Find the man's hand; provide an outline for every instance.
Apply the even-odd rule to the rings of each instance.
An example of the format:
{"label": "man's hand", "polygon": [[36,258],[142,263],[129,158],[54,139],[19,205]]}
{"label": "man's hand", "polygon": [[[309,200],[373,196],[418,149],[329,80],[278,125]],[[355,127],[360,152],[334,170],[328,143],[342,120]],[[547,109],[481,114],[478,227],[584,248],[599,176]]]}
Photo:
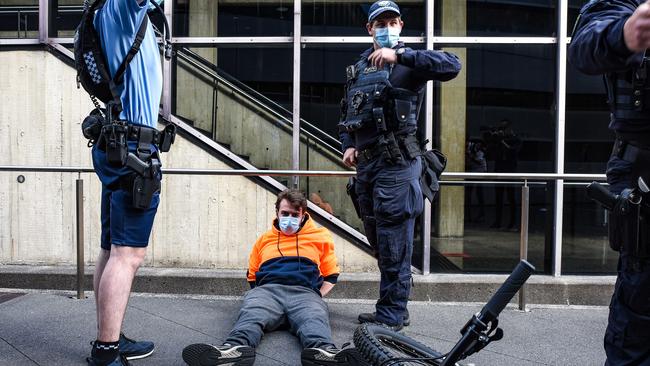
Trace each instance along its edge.
{"label": "man's hand", "polygon": [[630,51],[635,52],[641,52],[650,47],[650,0],[640,5],[625,23],[624,28],[624,36],[625,44]]}
{"label": "man's hand", "polygon": [[369,63],[374,66],[375,66],[379,69],[383,68],[385,64],[397,64],[397,59],[396,50],[389,48],[381,48],[374,51],[368,58]]}
{"label": "man's hand", "polygon": [[329,282],[325,281],[324,281],[320,289],[321,296],[324,297],[330,292],[335,285]]}
{"label": "man's hand", "polygon": [[356,166],[356,149],[354,148],[348,148],[345,152],[344,151],[343,162],[346,166],[351,167]]}

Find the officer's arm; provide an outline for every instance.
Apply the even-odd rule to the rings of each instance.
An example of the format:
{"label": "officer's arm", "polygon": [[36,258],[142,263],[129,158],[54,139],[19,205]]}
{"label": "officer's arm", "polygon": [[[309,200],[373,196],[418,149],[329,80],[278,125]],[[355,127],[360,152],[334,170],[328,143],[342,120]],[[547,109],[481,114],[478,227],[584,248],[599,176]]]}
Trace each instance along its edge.
{"label": "officer's arm", "polygon": [[635,1],[617,1],[613,0],[606,2],[591,2],[584,7],[576,24],[568,52],[569,60],[576,68],[587,74],[599,74],[627,69],[630,65],[639,65],[642,59],[642,53],[633,53],[626,47],[624,37],[624,24],[634,12],[637,5]]}
{"label": "officer's arm", "polygon": [[122,28],[123,32],[127,34],[134,34],[138,30],[143,19],[147,12],[148,6],[148,0],[106,0],[102,10],[103,16],[108,17]]}
{"label": "officer's arm", "polygon": [[448,81],[456,77],[461,69],[461,65],[457,56],[449,52],[429,50],[414,50],[407,48],[401,57],[400,64],[413,69],[416,73],[418,77],[430,80]]}

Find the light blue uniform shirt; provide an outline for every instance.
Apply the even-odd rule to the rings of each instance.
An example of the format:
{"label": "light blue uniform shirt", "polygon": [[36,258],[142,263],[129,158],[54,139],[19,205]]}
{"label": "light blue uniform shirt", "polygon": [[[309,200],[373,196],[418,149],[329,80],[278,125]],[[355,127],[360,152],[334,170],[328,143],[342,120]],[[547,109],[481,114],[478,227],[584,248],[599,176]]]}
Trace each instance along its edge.
{"label": "light blue uniform shirt", "polygon": [[[123,108],[120,118],[129,122],[148,126],[156,128],[163,82],[159,49],[151,23],[150,21],[139,51],[132,60],[125,71],[123,83],[117,87],[121,94],[121,100]],[[143,19],[147,15],[148,1],[143,1],[143,5],[138,4],[138,0],[107,0],[104,5],[96,14],[94,21],[94,26],[98,32],[111,77],[115,74],[131,47]]]}

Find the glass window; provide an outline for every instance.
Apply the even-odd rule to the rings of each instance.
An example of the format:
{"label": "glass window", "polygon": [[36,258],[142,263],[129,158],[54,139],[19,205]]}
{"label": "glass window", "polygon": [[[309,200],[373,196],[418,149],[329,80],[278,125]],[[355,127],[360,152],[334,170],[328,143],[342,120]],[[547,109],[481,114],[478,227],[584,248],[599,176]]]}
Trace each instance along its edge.
{"label": "glass window", "polygon": [[526,1],[514,0],[436,0],[435,5],[435,36],[489,36],[493,37],[514,36],[553,36],[556,31],[557,20],[556,15],[557,1],[551,0],[530,0]]}
{"label": "glass window", "polygon": [[[173,113],[261,169],[289,169],[291,165],[291,83],[292,74],[291,67],[292,47],[279,45],[264,47],[232,47],[179,49],[175,61],[175,91]],[[270,69],[269,65],[277,65]]]}
{"label": "glass window", "polygon": [[[324,0],[316,1],[302,1],[302,20],[303,24],[302,33],[306,36],[364,36],[368,35],[366,29],[368,10],[372,2],[367,0],[361,1],[336,1]],[[405,25],[401,34],[403,36],[422,36],[426,33],[425,28],[426,21],[425,0],[406,0],[398,2]]]}
{"label": "glass window", "polygon": [[614,133],[608,129],[610,117],[605,90],[603,76],[591,76],[581,73],[569,63],[567,70],[566,132],[565,155],[565,172],[570,173],[604,174],[614,140]]}
{"label": "glass window", "polygon": [[[475,272],[506,273],[510,272],[520,259],[521,203],[521,182],[483,182],[467,182],[463,184],[443,185],[440,195],[433,208],[430,268],[431,272],[471,273]],[[552,233],[553,212],[551,208],[553,204],[552,182],[529,183],[529,214],[528,259],[540,273],[550,271],[549,263]],[[414,257],[421,258],[421,248],[416,246],[414,250]]]}
{"label": "glass window", "polygon": [[0,38],[38,38],[39,24],[39,4],[38,0],[20,0],[22,1],[0,2]]}
{"label": "glass window", "polygon": [[618,253],[610,249],[607,236],[608,216],[604,208],[586,196],[585,184],[565,184],[564,201],[564,216],[562,250],[562,274],[583,274],[588,273],[611,274],[616,272],[618,257]]}
{"label": "glass window", "polygon": [[449,82],[439,83],[436,88],[434,121],[438,140],[442,142],[443,152],[448,153],[451,162],[455,161],[456,166],[448,167],[450,171],[465,171],[465,147],[470,141],[479,142],[484,145],[488,172],[553,172],[555,149],[555,116],[553,109],[555,94],[556,50],[554,45],[476,45],[463,48],[445,47],[441,48],[456,54],[460,57],[463,69],[459,77]]}
{"label": "glass window", "polygon": [[174,9],[173,34],[177,37],[210,37],[257,36],[290,36],[293,31],[293,1],[263,0],[257,1],[217,0],[175,0]]}

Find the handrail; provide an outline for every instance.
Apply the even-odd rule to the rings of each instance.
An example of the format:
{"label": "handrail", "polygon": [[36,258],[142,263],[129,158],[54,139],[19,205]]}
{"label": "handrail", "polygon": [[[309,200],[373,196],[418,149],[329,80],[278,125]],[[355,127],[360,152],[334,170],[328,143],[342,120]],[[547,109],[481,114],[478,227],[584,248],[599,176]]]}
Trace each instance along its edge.
{"label": "handrail", "polygon": [[[164,174],[175,175],[211,175],[234,176],[303,176],[326,177],[348,177],[356,175],[356,171],[323,171],[301,170],[276,170],[246,169],[200,169],[178,168],[161,169]],[[467,179],[482,180],[508,180],[531,181],[566,180],[571,181],[605,181],[607,177],[603,174],[566,174],[544,173],[487,173],[453,172],[443,172],[440,178],[455,180]],[[50,166],[1,165],[0,166],[0,171],[27,172],[56,172],[79,173],[93,173],[94,169],[90,167]]]}
{"label": "handrail", "polygon": [[[176,55],[196,68],[215,78],[246,99],[261,108],[278,117],[288,126],[292,126],[293,122],[289,117],[292,113],[283,107],[217,67],[209,61],[185,47],[177,50]],[[336,139],[309,122],[301,118],[301,126],[307,126],[302,132],[306,134],[312,139],[317,141],[330,151],[339,154],[340,152],[340,142]]]}

